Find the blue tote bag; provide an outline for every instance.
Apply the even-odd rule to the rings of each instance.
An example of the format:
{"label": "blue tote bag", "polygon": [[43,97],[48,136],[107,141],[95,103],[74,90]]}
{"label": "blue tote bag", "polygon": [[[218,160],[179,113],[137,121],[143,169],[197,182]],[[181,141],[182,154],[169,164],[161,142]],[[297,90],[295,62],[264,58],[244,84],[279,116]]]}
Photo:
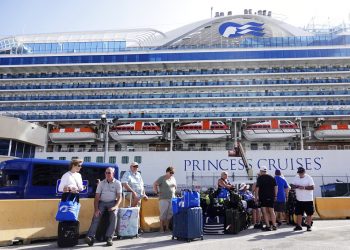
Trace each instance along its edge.
{"label": "blue tote bag", "polygon": [[200,195],[199,193],[195,191],[185,190],[183,193],[184,208],[188,208],[199,207],[200,205]]}
{"label": "blue tote bag", "polygon": [[77,196],[75,196],[71,201],[69,198],[71,194],[70,194],[66,197],[68,198],[64,201],[60,201],[58,206],[58,210],[56,216],[56,221],[60,221],[58,222],[65,221],[78,221],[78,217],[80,209],[80,205],[81,206],[79,202],[77,202]]}

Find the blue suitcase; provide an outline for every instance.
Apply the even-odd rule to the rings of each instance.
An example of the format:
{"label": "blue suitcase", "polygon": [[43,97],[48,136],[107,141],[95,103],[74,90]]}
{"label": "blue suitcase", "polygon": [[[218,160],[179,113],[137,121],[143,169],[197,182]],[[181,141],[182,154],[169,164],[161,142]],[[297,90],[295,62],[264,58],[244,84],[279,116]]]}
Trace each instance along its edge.
{"label": "blue suitcase", "polygon": [[203,240],[203,219],[202,208],[200,207],[195,207],[193,208],[189,208],[182,210],[178,213],[173,215],[173,230],[172,239],[180,239],[185,240],[189,242],[194,239],[201,238],[199,239]]}

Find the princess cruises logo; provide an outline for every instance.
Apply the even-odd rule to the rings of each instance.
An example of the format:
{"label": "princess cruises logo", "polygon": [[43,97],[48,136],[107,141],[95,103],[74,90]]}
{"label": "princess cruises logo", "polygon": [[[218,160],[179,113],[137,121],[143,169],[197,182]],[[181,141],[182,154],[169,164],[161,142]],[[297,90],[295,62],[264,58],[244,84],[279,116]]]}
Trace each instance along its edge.
{"label": "princess cruises logo", "polygon": [[262,37],[265,33],[263,32],[264,28],[261,26],[265,25],[263,23],[249,22],[244,24],[240,24],[232,22],[225,22],[219,26],[219,33],[223,36],[229,38],[234,38],[248,34],[255,36]]}

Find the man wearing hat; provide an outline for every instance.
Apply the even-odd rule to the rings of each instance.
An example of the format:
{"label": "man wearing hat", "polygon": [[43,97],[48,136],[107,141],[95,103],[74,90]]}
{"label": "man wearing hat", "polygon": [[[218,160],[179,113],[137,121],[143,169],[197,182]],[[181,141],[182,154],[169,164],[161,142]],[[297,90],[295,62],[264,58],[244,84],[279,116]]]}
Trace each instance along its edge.
{"label": "man wearing hat", "polygon": [[299,167],[297,170],[297,176],[293,180],[291,185],[292,189],[295,189],[297,202],[295,209],[295,213],[297,216],[297,224],[293,231],[298,231],[302,230],[302,217],[306,212],[307,218],[306,216],[307,231],[311,231],[312,221],[312,216],[314,212],[313,196],[314,184],[312,177],[308,175],[303,167]]}
{"label": "man wearing hat", "polygon": [[[277,230],[276,217],[274,211],[274,203],[277,197],[277,185],[275,179],[271,175],[267,174],[267,166],[260,166],[260,175],[257,180],[256,188],[256,192],[258,197],[256,198],[258,202],[260,202],[261,207],[263,214],[266,226],[261,230],[268,231]],[[270,225],[270,221],[272,221],[272,225]]]}
{"label": "man wearing hat", "polygon": [[132,162],[130,166],[130,171],[125,172],[121,180],[121,182],[124,188],[128,191],[132,193],[132,202],[131,207],[135,207],[139,205],[142,198],[146,199],[148,198],[145,193],[144,184],[143,180],[140,173],[138,171],[139,166],[138,162]]}
{"label": "man wearing hat", "polygon": [[245,183],[241,183],[239,187],[239,193],[247,203],[247,208],[253,209],[252,210],[252,218],[255,228],[258,228],[258,226],[257,226],[260,222],[259,218],[257,218],[256,208],[257,209],[258,209],[257,205],[255,201],[255,198],[252,192],[249,190],[250,186],[250,185]]}
{"label": "man wearing hat", "polygon": [[278,187],[277,198],[277,199],[274,205],[274,208],[276,215],[277,224],[280,226],[282,223],[281,224],[281,219],[285,217],[286,203],[287,200],[290,187],[288,183],[284,177],[283,177],[281,172],[278,168],[275,171],[275,179]]}

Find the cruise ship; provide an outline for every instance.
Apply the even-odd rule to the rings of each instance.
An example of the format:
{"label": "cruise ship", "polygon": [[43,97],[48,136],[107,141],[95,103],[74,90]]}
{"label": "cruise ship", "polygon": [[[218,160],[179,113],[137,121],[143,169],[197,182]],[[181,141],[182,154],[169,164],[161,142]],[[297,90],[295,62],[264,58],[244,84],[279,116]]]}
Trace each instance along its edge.
{"label": "cruise ship", "polygon": [[[288,179],[295,175],[297,167],[304,166],[317,183],[316,195],[321,196],[320,185],[335,182],[348,182],[350,155],[350,30],[347,24],[325,29],[304,29],[293,26],[275,18],[270,11],[260,11],[244,10],[243,14],[237,15],[218,13],[212,18],[192,23],[166,33],[153,29],[112,30],[11,36],[0,38],[0,115],[18,118],[46,127],[48,144],[38,148],[35,153],[36,158],[61,159],[81,158],[86,161],[118,163],[122,171],[128,170],[130,162],[137,161],[146,184],[150,185],[172,164],[176,169],[176,177],[179,185],[190,185],[194,187],[215,186],[222,171],[228,171],[233,182],[252,182],[260,166],[267,166],[271,175],[278,168]],[[238,144],[244,147],[248,170],[242,158],[232,153]]]}

